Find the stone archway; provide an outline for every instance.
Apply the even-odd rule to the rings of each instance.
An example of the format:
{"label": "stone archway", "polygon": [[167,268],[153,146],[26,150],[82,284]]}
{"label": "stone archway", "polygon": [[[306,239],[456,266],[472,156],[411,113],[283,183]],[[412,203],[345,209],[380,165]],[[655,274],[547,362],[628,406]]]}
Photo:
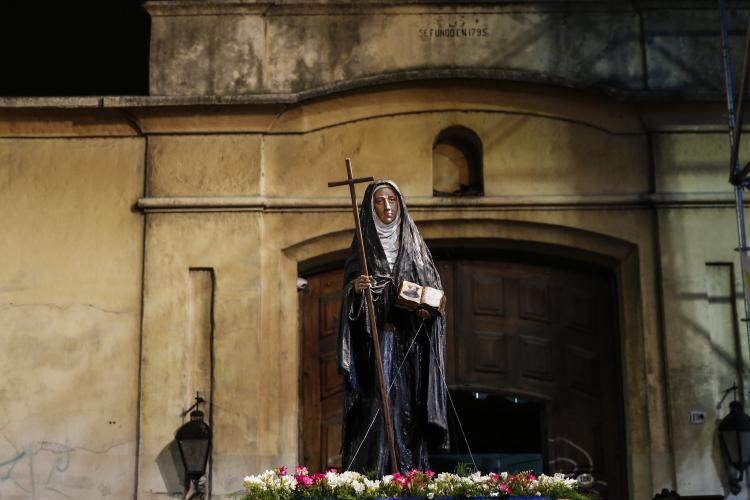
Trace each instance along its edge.
{"label": "stone archway", "polygon": [[[449,299],[448,347],[446,357],[449,384],[458,408],[452,418],[452,453],[433,458],[451,471],[453,462],[469,460],[461,431],[466,428],[469,445],[484,471],[501,467],[543,467],[547,473],[592,474],[607,499],[625,498],[624,438],[619,343],[613,273],[561,264],[544,256],[522,259],[503,253],[504,258],[445,257],[437,261]],[[304,392],[303,397],[303,461],[314,468],[342,467],[339,452],[340,446],[341,384],[336,372],[336,335],[341,282],[340,269],[308,275],[309,287],[302,299]],[[522,429],[508,427],[515,414],[537,408],[537,428],[525,429],[525,439],[507,439]],[[496,409],[502,398],[487,399],[487,393],[534,401],[538,404]],[[459,396],[470,392],[484,395],[485,403],[475,404]],[[467,424],[457,427],[456,414]]]}
{"label": "stone archway", "polygon": [[[619,398],[625,409],[620,414],[619,432],[630,455],[618,457],[628,466],[617,471],[622,475],[622,490],[650,489],[649,466],[641,461],[635,469],[632,464],[632,450],[636,449],[639,456],[648,456],[648,421],[642,417],[645,413],[645,400],[632,396],[645,393],[640,312],[640,291],[637,271],[638,253],[635,246],[622,240],[571,228],[507,221],[472,220],[468,221],[432,221],[420,222],[421,231],[433,248],[471,248],[475,250],[514,252],[522,251],[535,253],[540,256],[571,260],[609,271],[611,278],[609,286],[615,288],[613,302],[614,314],[620,318],[619,330],[622,340],[615,343],[623,348],[616,354],[618,363],[624,369],[619,380],[624,380],[625,396]],[[338,424],[335,414],[337,407],[335,383],[331,383],[335,374],[335,359],[328,354],[322,359],[317,359],[317,376],[326,379],[322,392],[332,399],[328,401],[319,400],[317,408],[327,428],[318,427],[317,439],[326,439],[327,448],[335,452],[323,451],[316,459],[322,467],[336,460],[338,443],[335,429]],[[326,253],[339,252],[332,260],[341,259],[342,242],[347,239],[336,233],[287,249],[287,256],[300,263],[299,268],[302,273],[312,270],[319,272]],[[335,316],[338,312],[338,293],[340,289],[340,276],[335,274],[317,274],[321,282],[310,287],[319,286],[325,300],[315,304],[319,320],[328,325],[322,343],[335,342]],[[303,442],[313,426],[318,426],[321,420],[313,421],[308,419],[310,409],[308,401],[302,408],[302,433],[300,458],[307,462]],[[309,355],[309,339],[303,338],[303,353]],[[303,313],[302,326],[311,320]],[[310,379],[306,378],[303,384],[310,390]],[[629,484],[625,485],[625,477],[630,477]],[[309,363],[304,374],[308,377]],[[327,247],[328,252],[320,252]]]}

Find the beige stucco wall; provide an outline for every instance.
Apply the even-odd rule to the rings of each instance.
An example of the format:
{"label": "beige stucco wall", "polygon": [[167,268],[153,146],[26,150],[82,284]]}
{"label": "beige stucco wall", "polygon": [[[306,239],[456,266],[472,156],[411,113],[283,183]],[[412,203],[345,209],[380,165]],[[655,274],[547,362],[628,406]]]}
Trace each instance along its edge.
{"label": "beige stucco wall", "polygon": [[0,431],[0,497],[5,498],[131,498],[135,480],[143,222],[143,217],[132,208],[143,192],[144,140],[140,138],[16,139],[0,138],[0,253],[0,369],[4,375],[0,391],[2,405]]}
{"label": "beige stucco wall", "polygon": [[[398,4],[404,2],[345,2],[333,7],[316,2],[223,3],[215,2],[174,2],[149,2],[147,7],[152,18],[150,89],[151,95],[230,95],[298,92],[365,78],[431,68],[526,72],[569,81],[578,80],[601,85],[615,82],[628,89],[637,88],[641,80],[637,13],[626,9],[606,10],[585,7],[571,12],[529,2],[523,6],[482,4],[478,5]],[[601,30],[586,29],[595,23]]]}
{"label": "beige stucco wall", "polygon": [[[215,396],[217,404],[255,419],[243,429],[224,428],[233,438],[233,448],[215,449],[214,494],[239,487],[240,474],[282,464],[294,465],[298,458],[299,395],[296,374],[299,368],[296,276],[300,262],[348,247],[351,223],[345,190],[330,190],[325,183],[343,176],[343,157],[352,156],[357,174],[395,179],[406,194],[413,214],[429,238],[495,238],[561,245],[598,252],[622,263],[628,306],[639,318],[627,318],[628,439],[634,492],[647,497],[655,484],[670,485],[672,476],[660,371],[646,373],[644,352],[654,364],[660,364],[654,250],[654,213],[640,206],[623,209],[623,203],[636,203],[650,186],[648,146],[640,121],[632,108],[576,92],[522,88],[511,84],[455,84],[393,87],[297,106],[254,119],[232,112],[203,122],[165,110],[163,118],[152,110],[143,124],[160,135],[149,140],[148,198],[140,203],[148,211],[144,335],[144,360],[158,341],[157,352],[171,352],[184,322],[185,275],[190,267],[213,267],[217,274],[217,343],[223,336],[218,326],[224,308],[246,312],[245,321],[225,324],[235,337],[234,352],[216,358],[228,391],[225,399]],[[469,127],[481,137],[484,147],[485,198],[451,208],[455,201],[432,198],[432,144],[439,131],[454,124]],[[168,401],[178,409],[179,376],[165,366],[143,369],[143,449],[155,454],[165,445],[179,420],[152,423]],[[142,459],[139,491],[145,495],[164,490],[157,465]],[[222,265],[241,260],[229,278],[250,287],[233,300],[221,295]],[[229,415],[216,412],[213,423],[219,434]],[[175,135],[186,125],[189,135]],[[246,362],[231,361],[242,354]],[[522,206],[530,200],[535,209]]]}
{"label": "beige stucco wall", "polygon": [[[286,95],[365,86],[375,82],[402,81],[427,77],[481,77],[570,84],[587,88],[596,87],[627,91],[673,91],[695,95],[709,92],[718,97],[723,94],[723,71],[720,53],[719,20],[715,3],[672,0],[640,3],[575,1],[564,3],[535,0],[516,2],[438,2],[391,0],[365,1],[337,0],[283,0],[243,2],[172,0],[147,2],[146,6],[152,19],[149,85],[151,95],[182,96]],[[747,16],[747,3],[739,1],[727,17],[738,68]]]}
{"label": "beige stucco wall", "polygon": [[[155,460],[172,441],[175,431],[184,421],[179,414],[192,403],[190,398],[197,390],[214,403],[212,425],[214,430],[213,479],[215,491],[226,492],[237,488],[237,478],[258,466],[258,462],[279,461],[277,446],[276,432],[262,432],[260,427],[269,424],[263,413],[270,411],[266,403],[276,399],[271,389],[278,384],[263,380],[261,374],[273,357],[263,352],[274,344],[269,342],[275,335],[263,335],[259,320],[262,307],[260,270],[259,217],[252,213],[212,214],[189,214],[149,215],[147,219],[144,297],[142,394],[139,475],[139,492],[146,498],[157,497],[159,493],[175,491],[167,488],[164,464]],[[213,381],[210,389],[200,385],[185,388],[186,378],[192,367],[184,361],[188,353],[183,338],[188,330],[188,275],[191,268],[211,268],[215,275],[214,309]],[[271,419],[277,419],[280,413],[272,412]]]}
{"label": "beige stucco wall", "polygon": [[[718,422],[728,411],[728,399],[720,409],[716,408],[725,390],[736,381],[742,387],[747,376],[748,340],[745,325],[738,322],[744,315],[741,299],[742,287],[737,254],[734,249],[739,245],[734,207],[711,205],[702,207],[665,207],[658,211],[658,219],[665,356],[669,393],[669,408],[677,484],[682,494],[706,494],[719,491],[725,474],[716,431]],[[728,191],[728,138],[725,133],[698,133],[689,132],[657,134],[653,139],[656,167],[655,181],[658,190],[677,193]],[[690,410],[706,412],[707,423],[700,425],[687,423]],[[740,155],[745,158],[750,151],[745,143]]]}
{"label": "beige stucco wall", "polygon": [[[661,487],[677,487],[682,494],[715,492],[721,487],[714,443],[714,407],[733,372],[725,367],[737,343],[737,316],[708,302],[707,290],[722,290],[721,271],[729,268],[729,281],[738,289],[736,268],[706,266],[734,262],[735,228],[725,177],[723,140],[711,108],[640,107],[581,92],[498,82],[429,83],[376,88],[293,106],[140,107],[121,111],[86,109],[74,112],[110,118],[95,134],[125,136],[139,130],[147,137],[89,138],[91,131],[72,128],[80,119],[49,123],[43,110],[8,113],[0,119],[4,214],[3,246],[11,257],[1,283],[6,349],[23,354],[3,359],[16,382],[5,387],[9,423],[2,431],[10,459],[35,443],[53,441],[72,448],[64,453],[38,447],[17,460],[46,457],[57,482],[82,497],[106,487],[111,495],[163,498],[174,486],[164,454],[190,400],[192,344],[186,341],[196,300],[212,301],[213,376],[206,390],[214,403],[211,417],[216,439],[212,469],[214,495],[240,489],[243,475],[276,465],[295,465],[299,456],[299,334],[296,278],[301,262],[348,247],[352,224],[345,189],[327,189],[326,182],[344,176],[343,157],[352,157],[356,174],[388,177],[398,182],[426,239],[477,238],[558,245],[606,256],[617,274],[621,299],[628,471],[632,498],[649,498]],[[431,149],[436,134],[451,124],[474,129],[484,144],[485,196],[480,199],[433,199]],[[190,270],[211,270],[213,289],[194,292]],[[27,475],[16,481],[0,481],[0,493],[22,495]],[[687,424],[688,410],[703,409],[710,419],[703,425]],[[38,498],[55,498],[44,478],[35,491]],[[723,318],[722,328],[714,328],[711,318]],[[141,283],[143,287],[143,322],[140,326]],[[65,468],[53,460],[70,457]]]}

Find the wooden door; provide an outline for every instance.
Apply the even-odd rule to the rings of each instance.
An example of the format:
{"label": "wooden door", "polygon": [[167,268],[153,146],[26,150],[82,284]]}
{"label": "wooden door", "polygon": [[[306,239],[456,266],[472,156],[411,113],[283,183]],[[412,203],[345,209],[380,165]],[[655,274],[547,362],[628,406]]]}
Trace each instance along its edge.
{"label": "wooden door", "polygon": [[458,260],[455,264],[456,288],[461,291],[455,304],[454,332],[457,361],[455,385],[493,388],[508,395],[522,395],[545,403],[547,444],[548,471],[575,474],[592,474],[607,499],[625,498],[624,437],[619,351],[613,278],[607,275],[549,266],[494,261]]}
{"label": "wooden door", "polygon": [[[457,388],[475,388],[511,395],[523,395],[544,404],[546,425],[540,432],[548,441],[547,472],[590,473],[598,481],[606,499],[625,499],[624,433],[615,294],[611,275],[563,267],[505,261],[466,259],[449,259],[437,262],[449,300],[446,368],[449,386]],[[336,341],[342,273],[338,270],[309,277],[309,289],[303,295],[302,393],[303,397],[302,442],[304,463],[313,470],[340,465],[341,381],[336,372]]]}
{"label": "wooden door", "polygon": [[336,353],[336,345],[342,282],[342,270],[337,270],[316,275],[308,279],[308,289],[303,292],[301,303],[303,316],[302,363],[301,393],[303,402],[302,423],[302,453],[303,463],[312,473],[332,467],[341,468],[342,378],[337,374]]}

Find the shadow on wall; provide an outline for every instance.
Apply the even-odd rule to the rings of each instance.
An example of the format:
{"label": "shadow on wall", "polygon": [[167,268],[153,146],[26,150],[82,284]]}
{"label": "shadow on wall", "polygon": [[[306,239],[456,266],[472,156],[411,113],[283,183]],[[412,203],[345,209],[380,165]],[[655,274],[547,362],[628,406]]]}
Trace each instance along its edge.
{"label": "shadow on wall", "polygon": [[185,480],[178,446],[176,442],[173,440],[164,447],[157,457],[156,462],[165,485],[167,493],[171,495],[177,494],[182,496],[183,490],[183,485]]}

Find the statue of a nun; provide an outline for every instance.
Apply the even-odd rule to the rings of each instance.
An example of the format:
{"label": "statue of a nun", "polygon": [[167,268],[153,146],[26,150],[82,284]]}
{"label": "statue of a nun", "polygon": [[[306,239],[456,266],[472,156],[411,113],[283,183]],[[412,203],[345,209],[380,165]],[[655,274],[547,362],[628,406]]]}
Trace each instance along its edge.
{"label": "statue of a nun", "polygon": [[372,291],[383,362],[386,388],[391,387],[389,395],[398,464],[397,468],[402,471],[429,468],[428,451],[446,451],[449,445],[446,406],[447,390],[444,384],[445,318],[422,309],[410,310],[394,306],[400,284],[405,280],[442,290],[441,280],[430,253],[407,210],[403,197],[395,183],[388,181],[376,181],[368,186],[359,212],[367,262],[370,276],[362,276],[356,236],[352,243],[346,264],[339,332],[338,361],[344,380],[343,434],[342,439],[343,465],[345,469],[380,475],[393,473],[382,411],[374,349],[363,290],[369,286]]}

